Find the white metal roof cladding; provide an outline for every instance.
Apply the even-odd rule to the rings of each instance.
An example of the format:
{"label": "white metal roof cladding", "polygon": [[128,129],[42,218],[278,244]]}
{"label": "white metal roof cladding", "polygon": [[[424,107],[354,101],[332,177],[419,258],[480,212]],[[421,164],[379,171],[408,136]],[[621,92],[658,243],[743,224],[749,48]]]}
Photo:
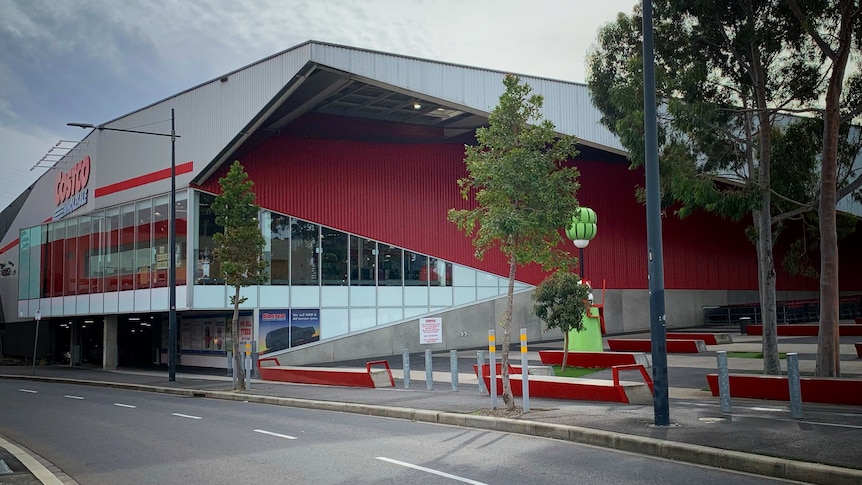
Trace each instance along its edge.
{"label": "white metal roof cladding", "polygon": [[[321,43],[311,43],[311,60],[319,64],[355,74],[363,77],[484,113],[490,113],[496,106],[503,91],[502,78],[507,73],[477,68]],[[586,85],[534,77],[519,74],[523,81],[530,85],[534,92],[544,97],[543,116],[554,123],[559,132],[576,136],[585,144],[622,153],[624,149],[616,137],[599,122],[601,114],[591,101]]]}
{"label": "white metal roof cladding", "polygon": [[[177,176],[177,188],[185,187],[221,155],[225,148],[254,131],[256,120],[305,66],[316,64],[338,70],[367,82],[437,100],[474,113],[487,114],[496,106],[503,91],[502,78],[506,73],[331,44],[309,41],[181,92],[105,123],[106,127],[132,129],[170,133],[170,108],[176,109],[176,161],[178,165],[190,161],[194,162],[193,172]],[[170,166],[170,144],[168,138],[96,130],[85,138],[91,149],[93,179],[98,187],[126,181]],[[600,114],[591,102],[586,85],[527,76],[521,76],[536,93],[545,96],[544,116],[555,124],[559,132],[577,136],[584,144],[620,153],[625,153],[617,138],[599,123]],[[168,181],[163,180],[99,198],[91,210],[169,191]],[[71,156],[59,165],[75,163]]]}

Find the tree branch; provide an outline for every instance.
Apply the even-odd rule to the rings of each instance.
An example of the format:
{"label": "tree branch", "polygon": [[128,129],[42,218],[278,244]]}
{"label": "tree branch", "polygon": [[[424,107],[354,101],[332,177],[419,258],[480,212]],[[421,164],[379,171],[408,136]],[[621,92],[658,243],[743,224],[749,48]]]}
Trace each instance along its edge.
{"label": "tree branch", "polygon": [[799,22],[801,27],[805,30],[819,47],[823,53],[833,61],[837,59],[838,55],[824,39],[819,34],[808,21],[808,20],[802,12],[795,0],[786,0],[788,5],[792,12]]}

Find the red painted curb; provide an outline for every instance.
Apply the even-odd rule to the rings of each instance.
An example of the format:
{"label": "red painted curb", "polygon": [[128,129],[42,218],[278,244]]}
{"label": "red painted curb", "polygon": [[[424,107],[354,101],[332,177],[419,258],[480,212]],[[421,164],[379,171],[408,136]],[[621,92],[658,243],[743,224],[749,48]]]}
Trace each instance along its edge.
{"label": "red painted curb", "polygon": [[[817,336],[819,332],[819,325],[815,324],[791,324],[787,325],[777,325],[777,336]],[[839,327],[839,336],[862,336],[862,327],[854,324],[841,324]],[[747,331],[748,335],[763,335],[762,325],[747,325]]]}
{"label": "red painted curb", "polygon": [[[611,351],[647,352],[651,352],[651,339],[608,339],[607,342]],[[688,340],[666,340],[667,353],[700,353],[701,349],[698,342],[705,346],[702,340],[696,339]]]}
{"label": "red painted curb", "polygon": [[[589,368],[610,368],[617,365],[628,365],[637,363],[634,353],[624,352],[599,352],[569,351],[567,358],[567,366]],[[562,365],[563,351],[539,351],[539,355],[543,364],[548,365]]]}
{"label": "red painted curb", "polygon": [[[803,402],[810,402],[853,405],[862,405],[862,379],[801,377],[800,384]],[[731,397],[748,398],[782,401],[789,401],[789,395],[788,380],[786,376],[752,375],[735,374],[729,376],[730,389]],[[717,374],[707,374],[706,378],[713,396],[719,396]]]}

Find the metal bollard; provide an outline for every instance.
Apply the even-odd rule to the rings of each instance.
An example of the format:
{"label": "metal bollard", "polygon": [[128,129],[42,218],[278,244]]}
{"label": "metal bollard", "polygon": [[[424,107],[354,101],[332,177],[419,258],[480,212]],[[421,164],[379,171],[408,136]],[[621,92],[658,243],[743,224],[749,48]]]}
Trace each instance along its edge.
{"label": "metal bollard", "polygon": [[526,328],[522,328],[520,331],[520,342],[522,374],[522,389],[523,411],[525,413],[529,412],[529,388],[528,377],[529,371],[528,371],[527,348],[527,339]]}
{"label": "metal bollard", "polygon": [[486,386],[484,381],[483,374],[484,356],[483,351],[477,351],[477,372],[479,389],[481,394],[488,394],[488,390]]}
{"label": "metal bollard", "polygon": [[719,393],[722,413],[731,413],[731,402],[729,384],[729,375],[727,357],[726,351],[717,351],[718,375]]}
{"label": "metal bollard", "polygon": [[458,391],[459,382],[458,369],[458,361],[457,350],[450,350],[450,365],[451,381],[451,385],[452,391]]}
{"label": "metal bollard", "polygon": [[803,416],[800,378],[798,360],[798,353],[789,353],[786,355],[788,374],[789,395],[791,411],[791,416],[796,419],[801,419]]}
{"label": "metal bollard", "polygon": [[410,358],[408,349],[403,349],[402,359],[403,363],[402,367],[403,371],[403,381],[404,389],[408,389],[411,387],[410,366]]}
{"label": "metal bollard", "polygon": [[495,357],[496,351],[495,332],[493,329],[489,331],[488,339],[489,343],[489,357],[490,369],[489,373],[490,379],[490,386],[491,406],[492,410],[497,408],[496,376],[496,366]]}
{"label": "metal bollard", "polygon": [[433,390],[433,377],[432,358],[432,354],[430,349],[426,349],[425,354],[426,381],[426,386],[427,390]]}

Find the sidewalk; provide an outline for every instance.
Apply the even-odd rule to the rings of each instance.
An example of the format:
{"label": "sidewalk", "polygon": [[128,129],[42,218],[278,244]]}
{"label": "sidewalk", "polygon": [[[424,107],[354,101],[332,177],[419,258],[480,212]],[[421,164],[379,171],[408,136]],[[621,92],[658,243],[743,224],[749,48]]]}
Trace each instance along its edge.
{"label": "sidewalk", "polygon": [[[403,389],[400,355],[389,358],[397,388],[371,389],[305,385],[253,380],[250,392],[232,393],[231,380],[224,370],[211,370],[209,374],[178,372],[176,382],[168,382],[166,371],[105,370],[63,366],[37,367],[33,377],[31,367],[0,367],[0,378],[53,380],[254,402],[359,413],[546,436],[676,460],[813,483],[862,483],[862,407],[803,403],[803,419],[791,419],[788,402],[734,399],[731,414],[721,413],[719,402],[706,388],[705,373],[715,372],[715,350],[760,350],[760,337],[734,335],[734,344],[711,346],[706,354],[669,354],[668,369],[671,427],[654,427],[655,414],[652,406],[530,398],[530,413],[506,417],[489,415],[490,396],[481,394],[471,365],[476,362],[476,351],[459,353],[459,391],[451,391],[448,353],[433,355],[434,389],[426,390],[424,358],[414,363],[411,355],[411,389]],[[799,352],[802,374],[812,370],[817,338],[779,338],[780,351]],[[842,376],[862,378],[862,359],[856,358],[850,337],[842,340]],[[761,369],[760,359],[730,359],[731,372]],[[611,379],[610,370],[593,373],[592,378]],[[539,365],[537,353],[531,348],[530,365]],[[513,351],[509,358],[519,363],[520,355]]]}

